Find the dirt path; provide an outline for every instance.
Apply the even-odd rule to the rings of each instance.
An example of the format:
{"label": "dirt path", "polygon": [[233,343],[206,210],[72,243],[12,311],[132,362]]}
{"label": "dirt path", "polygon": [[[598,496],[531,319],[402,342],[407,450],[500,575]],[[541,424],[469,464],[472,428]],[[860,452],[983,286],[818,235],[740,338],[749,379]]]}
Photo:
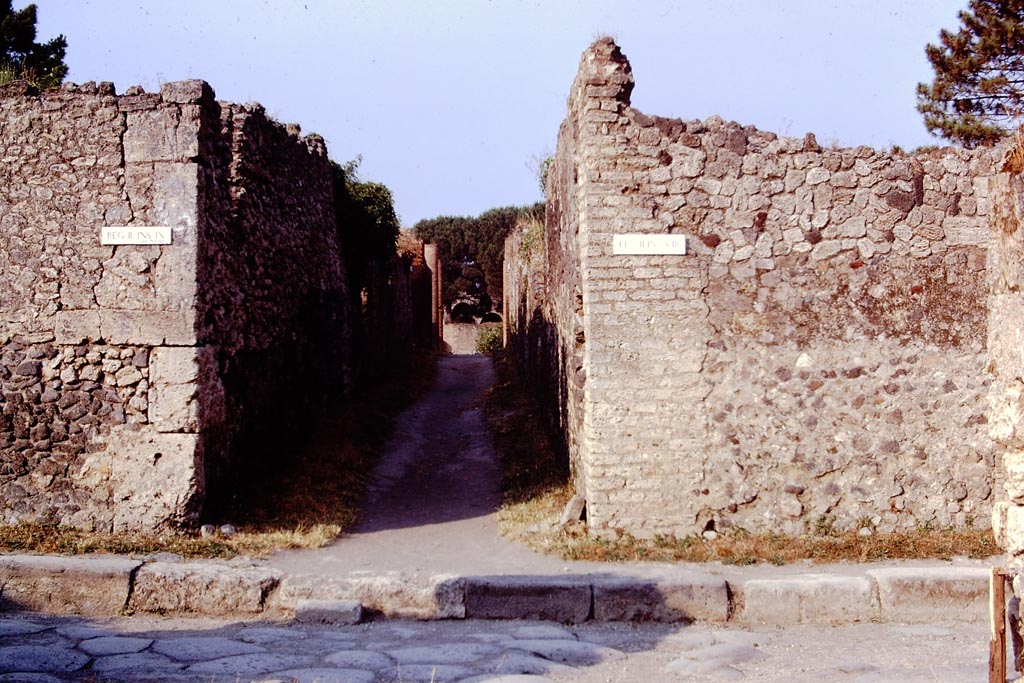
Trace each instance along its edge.
{"label": "dirt path", "polygon": [[270,558],[269,564],[291,572],[357,573],[395,571],[426,576],[444,573],[548,573],[564,571],[564,561],[535,553],[524,546],[504,540],[499,535],[494,514],[500,504],[500,471],[490,436],[486,429],[482,408],[485,392],[495,379],[489,356],[458,355],[441,358],[435,386],[397,419],[395,433],[373,475],[366,506],[354,533],[321,550],[284,552]]}

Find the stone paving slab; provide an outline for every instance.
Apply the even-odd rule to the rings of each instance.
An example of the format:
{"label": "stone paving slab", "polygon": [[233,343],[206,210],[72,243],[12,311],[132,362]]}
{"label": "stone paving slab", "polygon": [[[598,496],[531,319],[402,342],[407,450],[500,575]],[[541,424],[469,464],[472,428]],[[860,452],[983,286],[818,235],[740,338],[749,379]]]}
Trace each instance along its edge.
{"label": "stone paving slab", "polygon": [[[980,623],[939,622],[926,625],[880,624],[725,627],[721,625],[603,622],[591,621],[576,625],[508,620],[379,621],[356,625],[304,624],[289,621],[257,622],[191,617],[90,617],[45,615],[21,612],[9,614],[6,621],[21,622],[29,628],[9,630],[0,637],[0,683],[109,683],[149,681],[168,683],[387,683],[423,681],[438,683],[496,682],[517,683],[606,683],[610,681],[759,681],[763,683],[818,683],[822,681],[955,683],[986,679],[988,626]],[[101,637],[152,643],[138,652],[113,655],[92,655],[83,648],[96,629],[111,635]]]}

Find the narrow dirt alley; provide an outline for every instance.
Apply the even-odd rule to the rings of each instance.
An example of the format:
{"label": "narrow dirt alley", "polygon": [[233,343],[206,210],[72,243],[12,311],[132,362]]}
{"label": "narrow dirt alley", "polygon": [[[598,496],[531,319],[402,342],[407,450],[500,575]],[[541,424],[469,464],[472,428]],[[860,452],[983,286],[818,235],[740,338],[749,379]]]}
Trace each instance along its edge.
{"label": "narrow dirt alley", "polygon": [[269,559],[269,564],[287,571],[330,572],[400,571],[407,574],[471,573],[543,573],[563,571],[565,563],[557,558],[545,556],[499,537],[495,513],[501,501],[499,464],[484,419],[482,406],[486,390],[495,381],[490,357],[478,355],[456,355],[440,358],[435,386],[396,420],[395,432],[373,474],[365,506],[355,531],[325,549],[281,552]]}

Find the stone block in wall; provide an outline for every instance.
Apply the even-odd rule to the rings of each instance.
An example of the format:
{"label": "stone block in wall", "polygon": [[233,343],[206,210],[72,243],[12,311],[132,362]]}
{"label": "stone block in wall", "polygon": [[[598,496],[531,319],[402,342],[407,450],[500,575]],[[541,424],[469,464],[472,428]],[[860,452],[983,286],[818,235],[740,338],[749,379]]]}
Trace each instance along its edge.
{"label": "stone block in wall", "polygon": [[163,345],[184,346],[196,343],[193,311],[94,310],[64,310],[56,313],[56,342],[62,345],[75,345],[87,342],[102,340],[109,344],[144,345],[158,346]]}
{"label": "stone block in wall", "polygon": [[1020,355],[1024,345],[1024,298],[1016,292],[989,296],[988,344],[989,352],[988,367],[993,379],[989,394],[988,420],[989,424],[989,434],[998,444],[1015,449],[1024,449],[1024,395],[1024,358]]}
{"label": "stone block in wall", "polygon": [[1024,505],[1024,451],[1017,449],[1003,453],[1003,464],[1005,475],[1005,480],[1004,484],[1006,496],[1009,500],[1018,505]]}
{"label": "stone block in wall", "polygon": [[987,225],[973,217],[959,217],[946,216],[942,223],[942,230],[945,236],[945,244],[950,247],[957,246],[979,246],[986,247],[989,243],[989,231]]}
{"label": "stone block in wall", "polygon": [[177,81],[162,84],[160,90],[161,99],[165,102],[178,103],[178,104],[199,103],[205,101],[211,101],[215,100],[215,94],[211,86],[205,81],[198,79],[188,79],[190,80]]}
{"label": "stone block in wall", "polygon": [[[88,491],[102,492],[118,504],[111,509],[113,531],[152,530],[176,526],[193,521],[190,517],[194,513],[203,490],[202,454],[199,434],[162,434],[147,426],[120,425],[112,428],[109,434],[96,444],[97,450],[86,456],[74,478],[75,487]],[[87,525],[88,519],[74,521],[77,525]]]}
{"label": "stone block in wall", "polygon": [[97,310],[83,310],[79,311],[63,310],[56,313],[55,328],[55,336],[58,344],[67,345],[75,345],[102,338],[101,325],[101,312]]}
{"label": "stone block in wall", "polygon": [[177,107],[167,106],[151,110],[131,111],[126,114],[127,127],[123,138],[125,160],[127,164],[154,162],[181,161],[192,159],[199,155],[199,109],[192,107],[187,110]]}
{"label": "stone block in wall", "polygon": [[160,347],[153,349],[150,360],[150,399],[149,420],[161,432],[198,432],[201,428],[222,422],[224,414],[224,391],[217,372],[214,351],[211,347]]}
{"label": "stone block in wall", "polygon": [[102,261],[102,269],[99,279],[91,289],[91,293],[99,307],[103,309],[156,309],[152,267],[160,257],[162,249],[158,246],[144,246],[132,245],[118,247],[112,256]]}
{"label": "stone block in wall", "polygon": [[1020,290],[1024,277],[1021,270],[1024,263],[1024,233],[1021,229],[1021,217],[1016,198],[1021,179],[1001,172],[989,180],[989,191],[992,198],[990,244],[987,262],[989,288],[992,295],[1000,295]]}
{"label": "stone block in wall", "polygon": [[1001,547],[1012,557],[1024,555],[1024,507],[1009,501],[999,501],[993,507],[992,527],[996,542]]}
{"label": "stone block in wall", "polygon": [[114,344],[177,345],[195,344],[194,311],[144,311],[112,310],[103,312],[101,318],[102,331],[106,342]]}

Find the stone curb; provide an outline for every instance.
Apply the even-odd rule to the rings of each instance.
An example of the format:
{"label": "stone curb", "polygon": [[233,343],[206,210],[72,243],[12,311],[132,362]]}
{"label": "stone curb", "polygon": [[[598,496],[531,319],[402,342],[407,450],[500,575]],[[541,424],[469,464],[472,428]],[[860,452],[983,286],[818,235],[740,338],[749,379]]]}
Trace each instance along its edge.
{"label": "stone curb", "polygon": [[135,573],[142,567],[143,562],[117,557],[78,557],[11,555],[0,555],[0,610],[18,609],[63,614],[107,615],[119,613],[126,609]]}
{"label": "stone curb", "polygon": [[975,566],[867,568],[855,574],[845,565],[839,571],[796,574],[773,578],[730,578],[698,572],[665,571],[662,575],[638,577],[622,571],[575,575],[437,576],[420,579],[398,574],[359,576],[284,575],[251,562],[167,561],[146,562],[114,557],[69,557],[0,555],[0,609],[105,616],[130,611],[169,614],[258,618],[262,616],[340,621],[362,615],[417,619],[542,619],[570,623],[597,621],[695,622],[779,625],[872,622],[925,623],[935,621],[981,622],[988,619],[988,568]]}

